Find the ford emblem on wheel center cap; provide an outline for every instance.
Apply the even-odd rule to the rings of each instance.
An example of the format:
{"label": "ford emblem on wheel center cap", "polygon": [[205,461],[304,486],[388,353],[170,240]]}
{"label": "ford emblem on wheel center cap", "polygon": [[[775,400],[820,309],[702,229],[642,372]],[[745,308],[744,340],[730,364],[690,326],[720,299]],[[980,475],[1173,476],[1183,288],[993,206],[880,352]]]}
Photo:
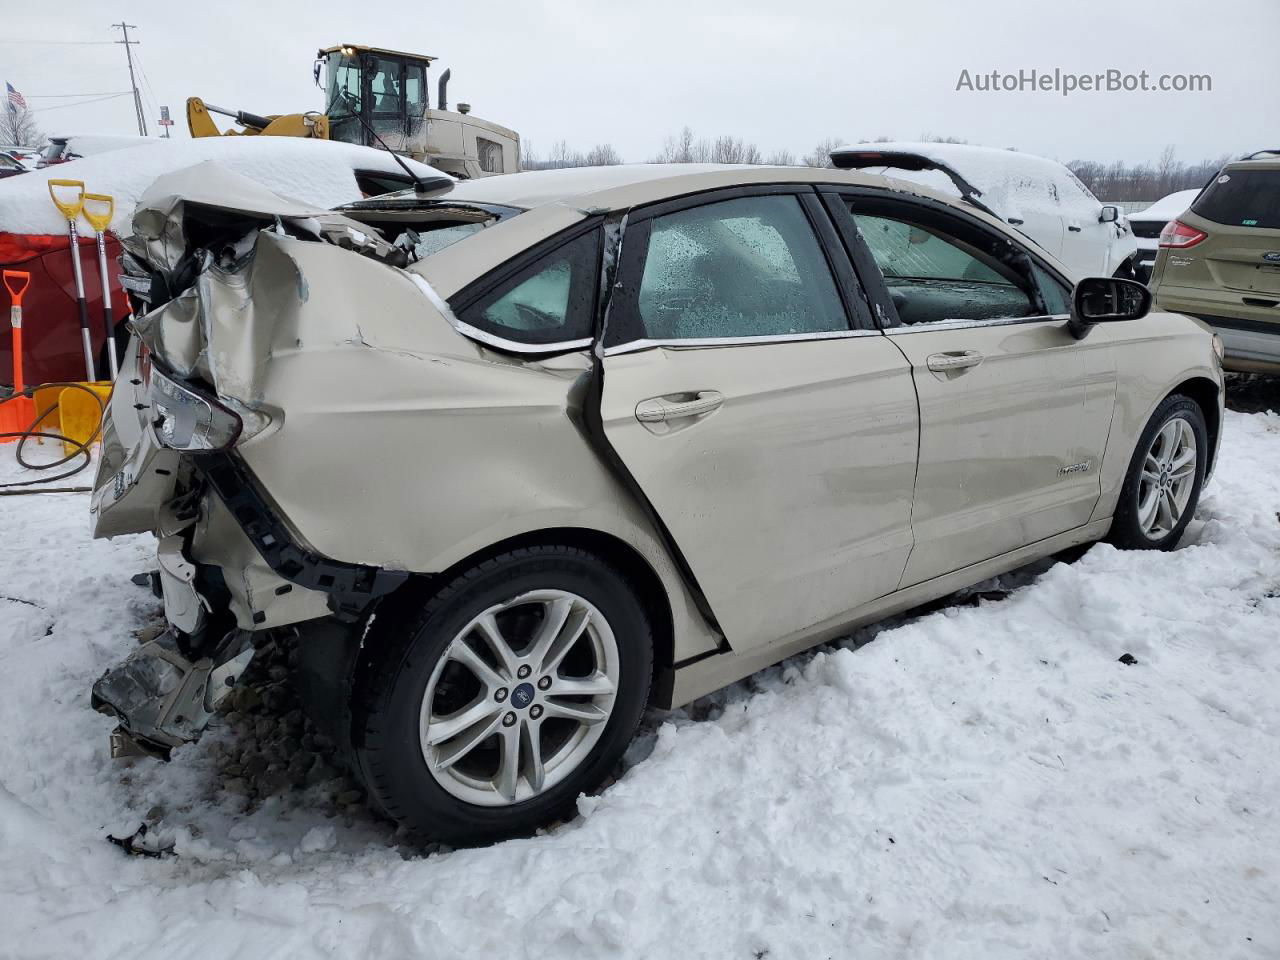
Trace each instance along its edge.
{"label": "ford emblem on wheel center cap", "polygon": [[532,684],[528,683],[521,683],[514,688],[511,694],[511,704],[518,708],[525,708],[534,698],[534,688]]}

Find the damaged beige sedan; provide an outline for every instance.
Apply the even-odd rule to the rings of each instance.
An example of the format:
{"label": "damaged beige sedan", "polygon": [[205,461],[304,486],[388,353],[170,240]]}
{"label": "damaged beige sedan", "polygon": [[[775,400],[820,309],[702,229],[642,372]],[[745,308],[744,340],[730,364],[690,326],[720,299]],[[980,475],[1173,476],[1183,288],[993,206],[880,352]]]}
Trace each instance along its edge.
{"label": "damaged beige sedan", "polygon": [[1125,548],[1172,549],[1188,524],[1217,449],[1222,415],[1221,344],[1196,320],[1152,313],[1145,287],[1109,277],[1072,281],[1057,260],[982,210],[915,186],[839,170],[671,165],[536,172],[420,188],[326,212],[302,208],[214,167],[162,179],[139,207],[124,264],[140,316],[110,407],[92,509],[97,537],[153,530],[168,629],[95,684],[94,707],[117,718],[115,751],[161,754],[197,738],[268,632],[296,632],[302,691],[318,723],[335,735],[377,806],[415,836],[466,844],[526,833],[566,815],[616,769],[647,704],[673,708],[801,650],[1038,558],[1103,537]]}

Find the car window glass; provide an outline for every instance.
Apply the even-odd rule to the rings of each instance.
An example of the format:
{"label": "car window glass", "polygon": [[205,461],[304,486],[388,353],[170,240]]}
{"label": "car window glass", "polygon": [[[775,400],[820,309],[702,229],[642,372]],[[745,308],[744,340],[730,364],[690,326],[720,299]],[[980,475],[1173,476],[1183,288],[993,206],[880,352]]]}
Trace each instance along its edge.
{"label": "car window glass", "polygon": [[1071,291],[1055,277],[1037,263],[1032,268],[1034,276],[1044,302],[1047,313],[1051,315],[1065,315],[1070,313]]}
{"label": "car window glass", "polygon": [[1226,225],[1275,229],[1280,228],[1280,170],[1267,169],[1251,170],[1236,169],[1223,172],[1197,197],[1191,208],[1193,212],[1209,220]]}
{"label": "car window glass", "polygon": [[703,205],[654,219],[638,295],[638,309],[645,336],[651,339],[727,338],[788,335],[848,330],[848,321],[825,255],[797,197],[788,195],[746,197]]}
{"label": "car window glass", "polygon": [[[531,267],[504,283],[461,314],[462,320],[480,329],[508,339],[535,344],[549,344],[581,339],[592,335],[591,316],[595,290],[598,261],[598,239],[594,230],[563,245],[540,259]],[[460,239],[473,231],[459,226],[457,234],[444,239]],[[430,247],[434,239],[428,235],[424,242]]]}
{"label": "car window glass", "polygon": [[901,322],[909,325],[947,320],[986,320],[1032,316],[1039,314],[1032,296],[996,267],[995,262],[978,254],[974,249],[932,228],[897,218],[853,212],[858,228],[882,273]]}

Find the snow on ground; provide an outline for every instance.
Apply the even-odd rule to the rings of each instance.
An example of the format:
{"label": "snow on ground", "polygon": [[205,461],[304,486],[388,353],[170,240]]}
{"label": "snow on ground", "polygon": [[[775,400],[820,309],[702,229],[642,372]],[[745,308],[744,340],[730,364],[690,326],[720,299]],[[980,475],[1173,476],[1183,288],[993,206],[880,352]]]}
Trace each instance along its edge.
{"label": "snow on ground", "polygon": [[[803,958],[972,957],[1243,958],[1280,956],[1280,630],[1280,416],[1229,414],[1219,469],[1183,548],[1171,554],[1123,553],[1099,544],[1073,563],[1043,563],[1003,578],[1016,592],[899,621],[793,659],[675,714],[652,714],[626,773],[600,796],[580,801],[581,817],[544,835],[477,850],[412,852],[374,817],[326,800],[325,785],[286,786],[242,817],[246,797],[220,782],[214,757],[232,748],[226,726],[165,764],[107,759],[108,720],[89,711],[88,686],[157,618],[157,602],[128,579],[151,564],[147,538],[89,541],[84,496],[0,498],[0,863],[0,957],[620,957]],[[156,859],[128,856],[103,837],[131,833],[144,818],[177,855]],[[0,481],[16,474],[0,447]]]}

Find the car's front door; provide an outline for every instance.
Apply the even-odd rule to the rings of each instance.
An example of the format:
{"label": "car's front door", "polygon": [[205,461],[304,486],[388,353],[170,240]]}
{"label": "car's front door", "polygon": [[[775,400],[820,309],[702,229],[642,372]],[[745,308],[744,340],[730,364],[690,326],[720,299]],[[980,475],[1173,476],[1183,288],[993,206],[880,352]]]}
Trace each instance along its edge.
{"label": "car's front door", "polygon": [[1063,246],[1060,259],[1074,271],[1076,279],[1088,276],[1110,276],[1120,264],[1112,262],[1112,251],[1117,235],[1116,223],[1101,221],[1101,203],[1065,168],[1062,175],[1054,180],[1054,187],[1058,192],[1064,220]]}
{"label": "car's front door", "polygon": [[1100,494],[1099,467],[1109,429],[1116,378],[1105,336],[1076,340],[1067,329],[1068,290],[1062,281],[1001,234],[938,203],[885,197],[882,192],[852,192],[827,197],[855,248],[864,282],[882,301],[887,336],[911,363],[920,406],[921,426],[919,465],[912,516],[915,546],[901,584],[909,586],[1086,524]]}
{"label": "car's front door", "polygon": [[874,328],[841,245],[812,189],[753,188],[730,195],[712,194],[631,213],[622,244],[618,280],[606,323],[601,415],[606,438],[673,538],[731,645],[738,650],[770,644],[811,626],[837,620],[852,608],[896,589],[911,549],[910,514],[918,438],[916,400],[909,366],[898,349]]}

